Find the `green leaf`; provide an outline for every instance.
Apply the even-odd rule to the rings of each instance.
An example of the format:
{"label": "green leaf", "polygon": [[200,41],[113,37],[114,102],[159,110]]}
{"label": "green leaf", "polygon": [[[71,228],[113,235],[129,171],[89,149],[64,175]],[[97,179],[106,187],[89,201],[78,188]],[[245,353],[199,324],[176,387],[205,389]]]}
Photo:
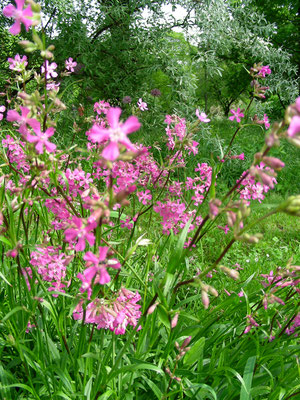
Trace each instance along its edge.
{"label": "green leaf", "polygon": [[163,394],[156,384],[154,383],[149,379],[144,376],[142,376],[143,381],[145,381],[149,386],[153,392],[159,400],[162,399],[163,395]]}
{"label": "green leaf", "polygon": [[175,271],[176,267],[180,265],[184,251],[184,246],[190,225],[191,225],[192,219],[190,219],[185,226],[185,227],[181,233],[175,249],[172,253],[167,267],[167,272],[171,274]]}
{"label": "green leaf", "polygon": [[[25,384],[19,383],[14,383],[16,384],[11,384],[4,387],[5,388],[20,388],[24,389],[28,391],[33,395],[35,395],[35,394],[32,388]],[[38,399],[40,398],[38,397],[37,397]]]}
{"label": "green leaf", "polygon": [[16,307],[7,314],[5,316],[2,320],[2,322],[4,322],[8,319],[14,314],[19,311],[23,311],[27,312],[27,310],[23,308],[25,307],[19,306]]}
{"label": "green leaf", "polygon": [[99,397],[98,396],[98,400],[105,400],[109,399],[109,398],[112,394],[116,394],[115,393],[114,391],[110,389],[110,390],[107,391]]}
{"label": "green leaf", "polygon": [[94,376],[92,375],[86,385],[84,391],[84,395],[86,396],[87,400],[90,400],[91,396],[92,385],[93,383]]}
{"label": "green leaf", "polygon": [[240,396],[240,400],[250,400],[251,398],[251,394],[250,394],[252,382],[253,375],[256,361],[256,356],[251,356],[253,357],[249,357],[247,361],[245,366],[243,378],[245,383],[245,387],[242,386],[241,389]]}
{"label": "green leaf", "polygon": [[12,247],[12,243],[6,238],[4,236],[0,236],[0,241],[10,246],[11,247]]}
{"label": "green leaf", "polygon": [[168,314],[166,310],[160,305],[157,308],[158,312],[158,316],[161,322],[165,325],[167,329],[170,329],[170,322]]}
{"label": "green leaf", "polygon": [[164,374],[162,369],[152,364],[144,363],[137,363],[135,364],[129,365],[116,370],[111,374],[110,379],[112,379],[118,375],[127,372],[133,372],[137,370],[140,371],[145,370],[149,370],[154,371],[160,374]]}
{"label": "green leaf", "polygon": [[191,348],[186,354],[184,358],[184,364],[187,365],[191,365],[197,361],[198,359],[202,360],[203,356],[203,351],[205,343],[205,338],[203,337],[201,337],[197,342],[193,344]]}

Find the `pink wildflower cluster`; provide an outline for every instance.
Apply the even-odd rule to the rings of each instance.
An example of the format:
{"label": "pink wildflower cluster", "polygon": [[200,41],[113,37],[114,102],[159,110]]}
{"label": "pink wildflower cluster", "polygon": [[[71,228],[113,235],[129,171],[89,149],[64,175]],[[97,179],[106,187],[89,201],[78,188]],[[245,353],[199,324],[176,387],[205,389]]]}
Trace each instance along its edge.
{"label": "pink wildflower cluster", "polygon": [[[274,176],[269,176],[270,180],[270,184],[268,185],[261,182],[257,182],[253,176],[249,175],[241,182],[241,186],[238,189],[241,199],[250,200],[258,200],[261,204],[261,202],[265,197],[264,193],[267,193],[270,189],[274,187],[274,184],[278,184]],[[256,167],[262,173],[266,175],[269,173],[273,174],[275,172],[270,167],[266,167],[264,163],[260,163],[260,165]]]}
{"label": "pink wildflower cluster", "polygon": [[161,171],[157,163],[149,152],[147,148],[137,148],[137,150],[140,154],[135,159],[130,162],[120,161],[115,161],[110,171],[106,166],[105,166],[94,163],[94,172],[93,174],[95,178],[101,180],[104,178],[108,188],[110,184],[110,175],[114,180],[113,189],[114,193],[118,193],[129,188],[133,185],[139,186],[146,189],[149,184],[155,184],[162,186],[165,180],[164,178],[167,174],[167,171]]}
{"label": "pink wildflower cluster", "polygon": [[[167,148],[168,146],[169,150],[174,150],[176,140],[179,140],[181,143],[185,137],[187,133],[186,128],[186,122],[184,118],[181,118],[175,115],[169,116],[171,115],[166,115],[165,120],[164,122],[167,124],[166,133],[168,137]],[[173,125],[175,126],[170,126]]]}
{"label": "pink wildflower cluster", "polygon": [[[189,211],[185,212],[186,210],[186,205],[179,200],[173,201],[169,200],[163,203],[159,201],[156,204],[153,208],[155,212],[159,214],[162,218],[161,224],[163,228],[163,234],[170,234],[171,230],[175,234],[179,233],[179,229],[183,229],[189,220],[195,220],[196,225],[200,225],[202,220],[201,216],[195,217],[196,210]],[[191,224],[189,228],[189,232],[195,228],[194,224]]]}
{"label": "pink wildflower cluster", "polygon": [[5,139],[2,140],[2,143],[3,147],[7,149],[7,156],[9,160],[10,163],[12,164],[16,163],[16,167],[18,170],[22,170],[27,173],[30,169],[30,165],[28,163],[26,159],[26,155],[24,151],[25,145],[25,143],[21,141],[13,139],[11,136],[7,135]]}
{"label": "pink wildflower cluster", "polygon": [[69,193],[70,196],[74,197],[81,196],[85,190],[90,188],[90,186],[93,182],[93,178],[92,178],[90,173],[86,173],[84,170],[76,168],[73,171],[69,168],[68,167],[65,173],[65,178],[67,179],[68,187],[68,192],[67,190],[67,186],[65,181],[63,177],[61,176],[59,177],[59,181],[65,191]]}
{"label": "pink wildflower cluster", "polygon": [[111,107],[109,103],[104,101],[105,100],[99,100],[99,102],[96,102],[94,105],[94,111],[99,115],[103,114],[105,115],[107,114],[110,107]]}
{"label": "pink wildflower cluster", "polygon": [[[43,280],[49,282],[51,286],[48,289],[48,291],[55,291],[65,293],[65,288],[69,284],[65,281],[66,277],[66,268],[72,259],[72,256],[68,256],[64,253],[61,252],[61,248],[55,248],[52,246],[45,247],[37,246],[35,252],[34,250],[31,254],[30,264],[35,267],[37,271],[41,276]],[[58,294],[53,294],[54,298],[58,296]]]}
{"label": "pink wildflower cluster", "polygon": [[17,72],[23,72],[28,64],[27,60],[27,56],[22,56],[22,59],[21,56],[18,54],[17,53],[13,60],[13,58],[8,58],[7,62],[8,61],[10,65],[9,68],[14,71]]}
{"label": "pink wildflower cluster", "polygon": [[55,215],[55,219],[51,222],[51,224],[55,230],[65,229],[69,224],[69,220],[71,216],[71,215],[67,208],[67,204],[66,201],[58,197],[54,198],[56,199],[46,199],[45,201],[45,205],[49,212],[50,211]]}
{"label": "pink wildflower cluster", "polygon": [[[124,334],[128,325],[135,327],[138,323],[138,321],[141,316],[140,305],[137,303],[141,298],[138,292],[134,293],[127,289],[121,288],[114,298],[112,295],[109,299],[101,299],[97,298],[95,299],[87,305],[84,322],[87,323],[96,324],[97,329],[109,329],[117,335]],[[81,300],[74,310],[73,317],[76,320],[82,320],[84,315],[82,304]]]}

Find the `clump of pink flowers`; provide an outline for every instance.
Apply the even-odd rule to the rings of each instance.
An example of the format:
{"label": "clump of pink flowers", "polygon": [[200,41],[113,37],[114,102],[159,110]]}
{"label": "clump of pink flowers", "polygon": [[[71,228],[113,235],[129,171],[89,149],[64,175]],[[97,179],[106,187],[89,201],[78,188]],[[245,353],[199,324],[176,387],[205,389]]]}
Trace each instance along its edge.
{"label": "clump of pink flowers", "polygon": [[[85,319],[84,322],[87,323],[96,324],[97,329],[109,329],[117,335],[124,335],[128,325],[136,327],[141,316],[140,306],[138,302],[141,298],[138,292],[135,293],[122,287],[115,295],[111,294],[109,299],[97,298],[90,302],[86,307]],[[84,301],[80,301],[73,312],[73,318],[76,320],[82,320],[84,314],[82,305]]]}

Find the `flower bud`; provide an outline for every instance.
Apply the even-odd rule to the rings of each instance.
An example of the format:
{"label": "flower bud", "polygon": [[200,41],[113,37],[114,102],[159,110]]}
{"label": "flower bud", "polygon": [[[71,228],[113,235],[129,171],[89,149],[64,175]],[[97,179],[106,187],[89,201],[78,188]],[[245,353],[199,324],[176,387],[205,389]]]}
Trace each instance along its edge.
{"label": "flower bud", "polygon": [[150,306],[147,312],[147,316],[148,315],[152,314],[155,310],[157,306],[157,305],[160,303],[156,302],[151,306]]}
{"label": "flower bud", "polygon": [[176,313],[172,320],[171,321],[171,327],[173,330],[176,326],[178,322],[179,313]]}
{"label": "flower bud", "polygon": [[237,270],[233,270],[225,266],[221,266],[223,265],[219,266],[219,269],[222,271],[228,276],[235,280],[238,280],[240,277],[239,272]]}
{"label": "flower bud", "polygon": [[273,169],[277,170],[281,170],[285,165],[280,159],[273,157],[263,157],[262,160],[264,163]]}
{"label": "flower bud", "polygon": [[188,346],[192,338],[192,336],[188,336],[190,337],[187,337],[184,341],[181,346],[181,349],[183,349]]}
{"label": "flower bud", "polygon": [[208,293],[203,289],[202,288],[201,296],[202,302],[205,309],[207,309],[209,305],[209,300]]}

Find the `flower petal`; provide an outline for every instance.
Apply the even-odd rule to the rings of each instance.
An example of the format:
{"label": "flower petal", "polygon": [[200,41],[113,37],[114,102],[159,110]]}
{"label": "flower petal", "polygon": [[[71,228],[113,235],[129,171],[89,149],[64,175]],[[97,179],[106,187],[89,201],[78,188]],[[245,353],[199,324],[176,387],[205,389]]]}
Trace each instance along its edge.
{"label": "flower petal", "polygon": [[118,128],[119,124],[119,119],[122,112],[121,108],[117,107],[115,108],[110,108],[107,113],[107,120],[111,128],[114,129]]}

